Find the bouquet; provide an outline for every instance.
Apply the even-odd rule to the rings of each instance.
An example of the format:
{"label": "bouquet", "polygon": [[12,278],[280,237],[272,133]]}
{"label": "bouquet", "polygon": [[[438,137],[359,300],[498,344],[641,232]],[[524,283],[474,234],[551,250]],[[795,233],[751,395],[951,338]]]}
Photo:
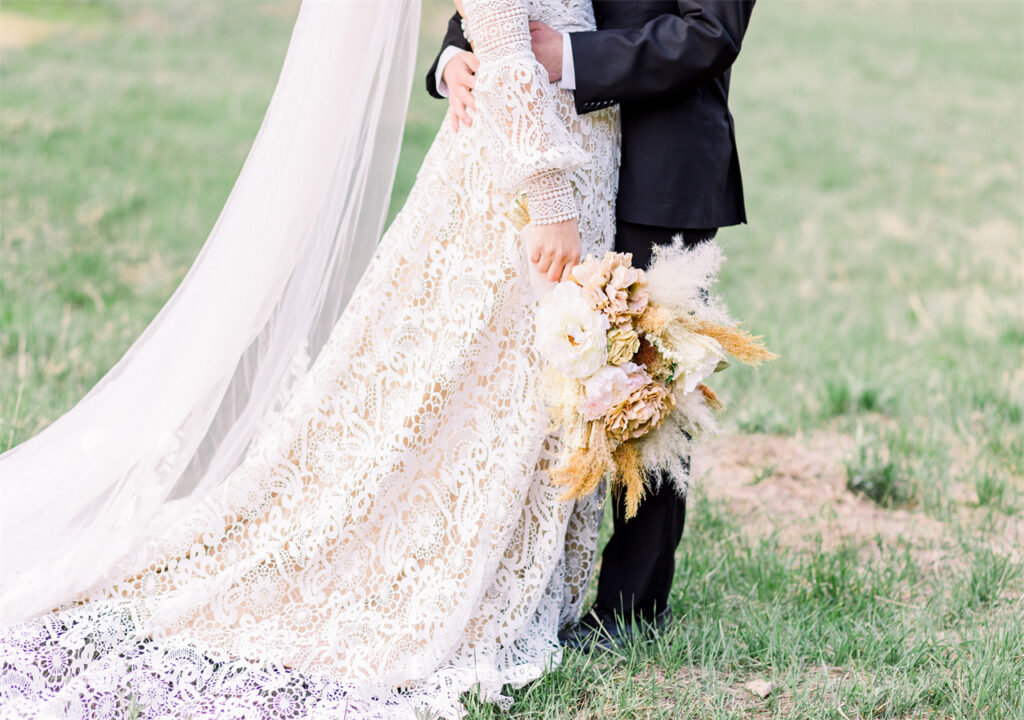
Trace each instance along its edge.
{"label": "bouquet", "polygon": [[[536,346],[547,365],[542,383],[564,443],[551,477],[567,489],[563,499],[573,499],[596,491],[604,477],[611,477],[613,492],[625,492],[626,519],[634,517],[647,488],[647,477],[664,472],[685,494],[689,471],[682,458],[690,446],[714,431],[721,404],[704,380],[727,366],[729,357],[753,366],[777,357],[728,315],[721,301],[709,294],[724,256],[717,245],[709,241],[687,249],[678,237],[672,245],[656,249],[649,271],[631,266],[631,254],[609,252],[602,258],[589,257],[572,269],[570,278],[556,284],[541,298],[536,316]],[[520,230],[530,221],[524,198],[508,216]]]}

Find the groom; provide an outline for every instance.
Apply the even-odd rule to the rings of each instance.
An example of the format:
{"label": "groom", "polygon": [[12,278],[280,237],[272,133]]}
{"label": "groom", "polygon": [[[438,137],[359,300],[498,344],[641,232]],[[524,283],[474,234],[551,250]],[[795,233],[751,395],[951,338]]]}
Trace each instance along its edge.
{"label": "groom", "polygon": [[[738,55],[755,0],[665,0],[659,1],[593,0],[597,30],[561,33],[538,21],[530,24],[534,52],[554,83],[574,91],[576,110],[581,114],[619,103],[621,112],[622,148],[617,204],[615,251],[632,253],[634,266],[647,267],[653,245],[667,244],[679,233],[688,245],[712,239],[719,228],[746,222],[739,165],[732,119],[727,103],[731,65]],[[635,518],[625,522],[621,499],[614,506],[614,531],[603,552],[596,603],[580,622],[561,634],[562,643],[572,648],[611,647],[644,630],[660,630],[672,619],[668,600],[675,568],[674,554],[684,528],[685,502],[667,481],[644,499]],[[427,90],[433,97],[449,97],[455,129],[473,122],[465,108],[474,108],[472,90],[477,63],[463,34],[458,13],[450,21],[442,50],[427,74]]]}

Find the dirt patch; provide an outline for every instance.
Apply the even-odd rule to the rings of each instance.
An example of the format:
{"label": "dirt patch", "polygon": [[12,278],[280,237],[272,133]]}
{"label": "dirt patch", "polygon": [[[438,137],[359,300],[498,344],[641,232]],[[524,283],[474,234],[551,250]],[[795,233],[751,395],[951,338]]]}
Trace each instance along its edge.
{"label": "dirt patch", "polygon": [[38,43],[59,29],[56,23],[31,18],[27,18],[7,12],[0,12],[0,49],[22,49]]}
{"label": "dirt patch", "polygon": [[[712,715],[729,713],[751,719],[788,717],[794,712],[806,711],[808,705],[816,707],[836,707],[842,686],[855,682],[868,683],[871,678],[846,668],[829,666],[809,668],[798,674],[770,681],[765,676],[723,673],[697,667],[682,667],[669,671],[653,662],[630,672],[619,667],[609,675],[609,687],[621,687],[627,682],[643,689],[628,708],[627,716],[639,718],[662,717],[681,708],[704,708]],[[624,716],[618,701],[622,698],[606,698],[598,709],[583,709],[575,720],[591,720]],[[757,691],[758,686],[772,688],[764,697]],[[693,717],[704,717],[699,710]]]}
{"label": "dirt patch", "polygon": [[143,4],[131,8],[124,17],[126,24],[141,29],[156,35],[164,35],[174,27],[174,23],[168,15],[165,8]]}
{"label": "dirt patch", "polygon": [[752,539],[775,535],[782,546],[803,550],[816,549],[820,544],[828,549],[846,541],[908,546],[922,553],[930,553],[943,543],[946,532],[944,524],[918,511],[882,508],[870,500],[847,490],[844,460],[853,450],[853,439],[846,435],[823,431],[790,437],[759,434],[727,436],[713,440],[694,462],[694,480],[710,499],[724,502],[737,517],[743,533]]}
{"label": "dirt patch", "polygon": [[300,4],[299,0],[281,0],[276,2],[261,4],[256,10],[262,14],[270,16],[292,18],[296,16]]}

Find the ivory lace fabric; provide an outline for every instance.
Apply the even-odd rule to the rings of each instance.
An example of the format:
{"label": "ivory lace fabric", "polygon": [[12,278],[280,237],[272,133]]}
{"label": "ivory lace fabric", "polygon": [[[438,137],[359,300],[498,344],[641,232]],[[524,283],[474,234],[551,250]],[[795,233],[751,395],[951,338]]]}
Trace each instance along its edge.
{"label": "ivory lace fabric", "polygon": [[389,229],[326,346],[299,376],[281,410],[267,420],[240,466],[187,516],[123,559],[107,577],[66,607],[0,632],[0,713],[1,717],[138,718],[405,718],[462,716],[461,694],[476,689],[487,700],[506,703],[501,686],[528,683],[560,659],[556,631],[577,616],[591,574],[600,514],[597,498],[568,504],[547,476],[558,443],[536,389],[541,362],[533,349],[534,300],[518,234],[503,214],[524,188],[536,223],[579,217],[585,253],[602,253],[612,245],[619,124],[615,108],[577,117],[570,94],[555,87],[530,52],[528,19],[540,19],[559,29],[593,28],[593,11],[585,0],[466,0],[467,28],[481,62],[476,88],[478,121],[456,133],[444,121],[403,210]]}

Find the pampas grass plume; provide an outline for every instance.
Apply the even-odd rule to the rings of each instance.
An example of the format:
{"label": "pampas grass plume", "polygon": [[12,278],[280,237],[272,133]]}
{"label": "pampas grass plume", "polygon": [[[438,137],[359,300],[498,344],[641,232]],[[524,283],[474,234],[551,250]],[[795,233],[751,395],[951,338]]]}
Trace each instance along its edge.
{"label": "pampas grass plume", "polygon": [[[715,242],[707,241],[687,248],[681,235],[676,235],[671,245],[654,247],[652,261],[646,275],[650,300],[653,304],[694,312],[697,317],[718,322],[728,322],[728,314],[718,301],[709,294],[717,279],[717,274],[725,258],[720,247]],[[701,293],[701,288],[709,292],[707,303]]]}
{"label": "pampas grass plume", "polygon": [[566,491],[560,499],[566,501],[586,496],[596,490],[601,480],[614,461],[603,422],[595,421],[589,424],[589,441],[587,445],[573,448],[563,463],[551,471],[551,477],[556,485],[566,487]]}
{"label": "pampas grass plume", "polygon": [[705,384],[701,383],[696,388],[701,391],[709,408],[714,411],[719,413],[723,408],[723,404],[711,389]]}
{"label": "pampas grass plume", "polygon": [[766,361],[777,359],[778,355],[767,349],[761,342],[761,336],[754,336],[739,327],[723,325],[706,321],[696,321],[691,326],[693,331],[712,338],[719,342],[726,351],[742,363],[753,366],[757,366]]}
{"label": "pampas grass plume", "polygon": [[634,442],[630,441],[620,444],[613,455],[617,470],[616,475],[616,483],[619,487],[619,492],[625,492],[625,519],[629,520],[635,516],[646,491],[644,475],[640,455]]}

